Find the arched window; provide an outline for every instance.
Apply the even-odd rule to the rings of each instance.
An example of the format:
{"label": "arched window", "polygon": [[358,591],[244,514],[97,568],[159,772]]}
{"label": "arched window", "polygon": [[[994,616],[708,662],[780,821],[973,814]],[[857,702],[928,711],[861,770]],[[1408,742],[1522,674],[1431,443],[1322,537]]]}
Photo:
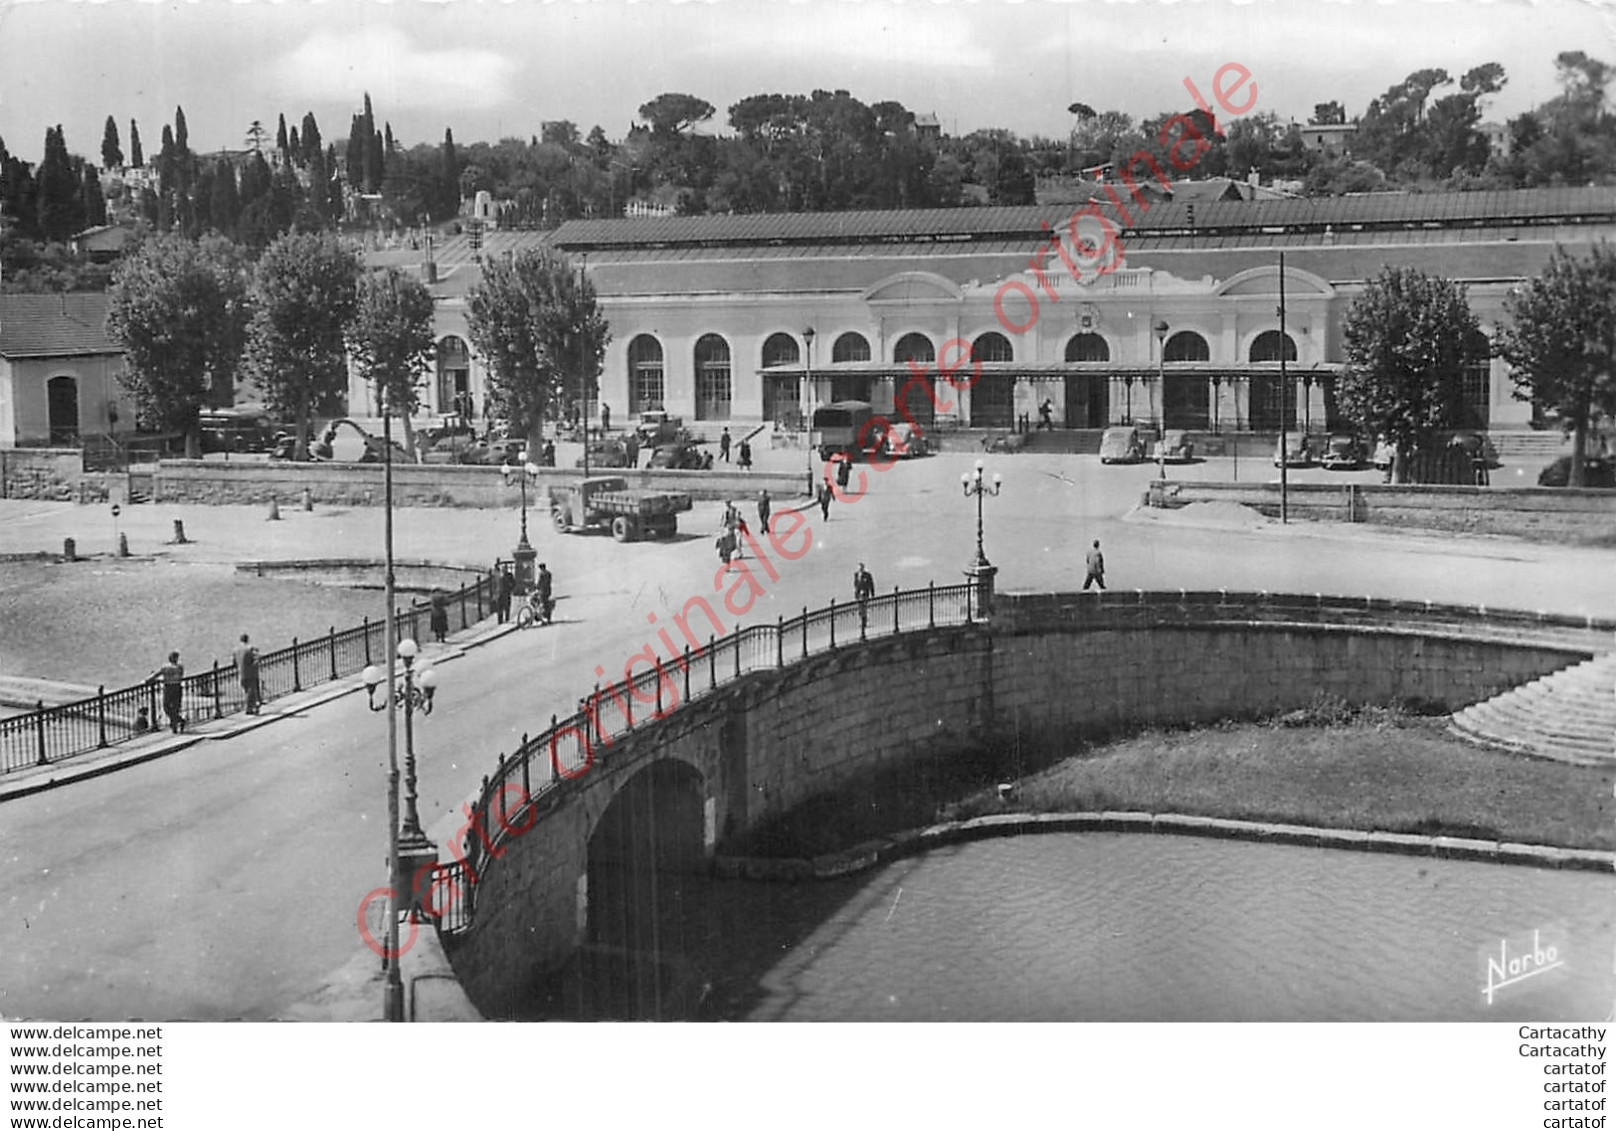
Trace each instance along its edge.
{"label": "arched window", "polygon": [[642,334],[635,337],[630,343],[628,350],[630,413],[635,414],[648,409],[665,407],[663,350],[659,341],[651,335]]}
{"label": "arched window", "polygon": [[1462,375],[1459,427],[1485,429],[1490,425],[1491,364],[1492,346],[1488,338],[1477,330],[1467,335],[1465,346],[1465,364]]}
{"label": "arched window", "polygon": [[929,364],[935,361],[935,351],[932,343],[925,335],[918,333],[910,333],[900,339],[894,349],[894,363],[899,364],[910,362]]}
{"label": "arched window", "polygon": [[1249,352],[1249,361],[1255,363],[1271,362],[1276,363],[1281,360],[1281,349],[1283,344],[1284,360],[1288,362],[1294,362],[1299,358],[1294,340],[1276,330],[1269,330],[1260,334],[1253,340]]}
{"label": "arched window", "polygon": [[724,338],[716,334],[708,334],[701,337],[695,345],[694,356],[696,372],[696,418],[709,420],[726,420],[730,418],[731,382],[730,347]]}
{"label": "arched window", "polygon": [[1161,359],[1165,362],[1204,362],[1210,359],[1209,345],[1202,336],[1192,331],[1182,331],[1167,338]]}
{"label": "arched window", "polygon": [[868,340],[861,334],[854,332],[848,332],[839,336],[834,343],[832,354],[832,363],[859,362],[867,362],[871,360],[872,354]]}
{"label": "arched window", "polygon": [[437,379],[437,411],[459,413],[469,419],[474,416],[470,388],[470,352],[466,342],[458,336],[448,335],[439,341],[436,353]]}
{"label": "arched window", "polygon": [[765,341],[762,351],[762,366],[766,368],[798,364],[800,355],[797,341],[791,335],[781,332],[772,335]]}
{"label": "arched window", "polygon": [[1110,361],[1109,348],[1104,338],[1098,334],[1090,333],[1083,333],[1074,336],[1067,344],[1065,352],[1065,362],[1106,362]]}
{"label": "arched window", "polygon": [[972,362],[1010,362],[1014,360],[1013,351],[1010,341],[1002,334],[995,331],[989,331],[979,336],[972,345],[971,358]]}

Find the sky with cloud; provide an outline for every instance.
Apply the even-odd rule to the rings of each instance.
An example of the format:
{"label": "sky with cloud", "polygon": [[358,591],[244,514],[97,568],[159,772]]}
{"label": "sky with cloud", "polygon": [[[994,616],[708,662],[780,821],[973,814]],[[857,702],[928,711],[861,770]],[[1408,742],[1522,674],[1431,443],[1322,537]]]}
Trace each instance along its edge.
{"label": "sky with cloud", "polygon": [[1304,122],[1316,102],[1336,99],[1360,114],[1369,100],[1417,68],[1445,67],[1455,78],[1479,62],[1501,61],[1511,80],[1487,113],[1500,121],[1556,94],[1554,56],[1578,48],[1616,64],[1616,0],[1243,0],[984,0],[938,3],[927,0],[616,0],[529,2],[493,0],[0,0],[0,137],[19,156],[38,161],[46,127],[63,124],[70,149],[97,161],[104,120],[113,114],[127,147],[128,121],[137,119],[146,151],[154,153],[177,105],[184,107],[193,149],[240,148],[254,119],[272,130],[280,113],[294,126],[312,110],[327,141],[344,138],[366,91],[400,143],[439,142],[448,127],[460,143],[537,134],[541,121],[565,118],[621,138],[642,103],[665,91],[689,92],[719,107],[711,128],[723,129],[726,107],[751,94],[845,88],[867,103],[890,99],[938,116],[949,133],[1000,125],[1024,135],[1065,136],[1074,100],[1139,116],[1189,107],[1186,76],[1205,91],[1220,64],[1238,60],[1254,72],[1261,108]]}

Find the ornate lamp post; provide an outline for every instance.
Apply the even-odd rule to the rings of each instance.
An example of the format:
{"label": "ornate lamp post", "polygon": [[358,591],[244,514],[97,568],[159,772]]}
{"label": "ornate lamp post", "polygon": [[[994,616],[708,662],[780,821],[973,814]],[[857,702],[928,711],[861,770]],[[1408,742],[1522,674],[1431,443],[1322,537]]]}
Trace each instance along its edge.
{"label": "ornate lamp post", "polygon": [[528,494],[527,490],[529,479],[537,477],[539,469],[529,460],[529,453],[525,450],[519,454],[520,467],[513,467],[509,464],[502,466],[502,473],[508,486],[514,474],[521,486],[521,532],[519,541],[512,554],[518,591],[526,594],[534,582],[534,563],[536,559],[536,550],[531,546],[528,536]]}
{"label": "ornate lamp post", "polygon": [[[436,851],[422,829],[418,815],[416,762],[413,746],[413,717],[416,712],[431,714],[437,681],[435,670],[425,666],[417,674],[413,667],[420,650],[414,640],[406,639],[397,644],[396,653],[403,665],[403,677],[400,684],[393,685],[378,704],[376,696],[377,688],[390,678],[378,666],[370,665],[363,670],[362,679],[367,688],[368,704],[372,711],[386,711],[395,706],[403,713],[405,727],[405,812],[398,836],[398,858],[399,874],[394,879],[395,891],[404,892],[421,867],[438,862]],[[412,893],[408,905],[412,912],[416,910],[416,901]]]}
{"label": "ornate lamp post", "polygon": [[1132,389],[1135,382],[1135,375],[1130,372],[1124,374],[1122,379],[1125,386],[1126,394],[1126,422],[1130,425],[1134,423],[1131,407],[1131,401]]}
{"label": "ornate lamp post", "polygon": [[1002,486],[1002,477],[997,472],[992,476],[991,486],[984,482],[984,461],[977,459],[973,471],[961,474],[962,491],[965,497],[976,497],[976,556],[964,572],[972,585],[978,611],[983,614],[991,613],[994,578],[997,571],[985,556],[983,544],[983,498],[987,495],[998,496]]}
{"label": "ornate lamp post", "polygon": [[1163,430],[1165,410],[1165,400],[1164,347],[1165,339],[1170,328],[1166,320],[1159,320],[1152,326],[1157,339],[1158,386],[1162,409],[1156,429],[1157,435],[1157,457],[1159,478],[1165,479],[1165,446],[1163,442]]}

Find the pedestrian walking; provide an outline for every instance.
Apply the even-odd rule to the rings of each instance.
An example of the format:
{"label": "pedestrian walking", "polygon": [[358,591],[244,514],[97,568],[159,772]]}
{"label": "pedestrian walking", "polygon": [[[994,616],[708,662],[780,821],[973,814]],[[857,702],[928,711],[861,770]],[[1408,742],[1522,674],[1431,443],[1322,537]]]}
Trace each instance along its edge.
{"label": "pedestrian walking", "polygon": [[744,471],[750,471],[752,467],[752,455],[749,440],[743,438],[738,445],[737,465]]}
{"label": "pedestrian walking", "polygon": [[727,528],[720,533],[715,542],[715,547],[722,563],[726,565],[730,563],[734,553],[735,545],[735,534]]}
{"label": "pedestrian walking", "polygon": [[726,426],[722,432],[719,442],[720,448],[720,459],[725,462],[729,462],[730,460],[732,439],[729,431]]}
{"label": "pedestrian walking", "polygon": [[547,439],[543,445],[541,457],[541,466],[548,467],[555,467],[555,446],[553,440]]}
{"label": "pedestrian walking", "polygon": [[822,519],[828,522],[828,514],[833,496],[833,492],[828,482],[822,476],[816,487],[816,497],[822,512]]}
{"label": "pedestrian walking", "polygon": [[538,571],[536,579],[536,589],[540,605],[540,612],[543,624],[550,625],[553,621],[553,577],[546,564],[541,562],[538,567]]}
{"label": "pedestrian walking", "polygon": [[632,469],[637,469],[640,446],[639,438],[635,432],[629,432],[625,440],[625,446],[627,462],[627,466]]}
{"label": "pedestrian walking", "polygon": [[1105,564],[1099,540],[1095,540],[1086,556],[1086,564],[1087,572],[1083,587],[1086,592],[1092,583],[1097,583],[1101,591],[1106,589],[1104,577]]}
{"label": "pedestrian walking", "polygon": [[435,640],[439,643],[444,643],[449,629],[448,603],[446,595],[439,589],[434,589],[430,601],[430,612],[429,625]]}
{"label": "pedestrian walking", "polygon": [[610,427],[611,410],[609,406],[606,402],[602,402],[600,411],[601,429],[602,435],[609,431]]}
{"label": "pedestrian walking", "polygon": [[836,473],[837,485],[840,490],[844,491],[849,487],[851,471],[851,460],[845,457],[838,460]]}
{"label": "pedestrian walking", "polygon": [[1040,418],[1038,426],[1040,430],[1053,430],[1052,414],[1054,405],[1051,399],[1046,397],[1038,409]]}
{"label": "pedestrian walking", "polygon": [[859,606],[861,632],[867,627],[867,602],[875,596],[875,583],[872,575],[866,567],[865,563],[860,561],[854,575],[854,594]]}
{"label": "pedestrian walking", "polygon": [[245,712],[250,715],[258,715],[262,700],[257,649],[250,644],[249,634],[243,633],[240,638],[240,642],[233,652],[233,657],[239,682],[243,691],[245,703]]}
{"label": "pedestrian walking", "polygon": [[179,662],[180,654],[176,651],[168,653],[167,661],[149,679],[162,681],[163,708],[172,732],[176,734],[183,732],[185,721],[182,713],[184,668]]}
{"label": "pedestrian walking", "polygon": [[757,509],[761,533],[767,535],[769,528],[769,524],[772,511],[772,505],[767,489],[760,491],[757,503]]}
{"label": "pedestrian walking", "polygon": [[515,578],[508,564],[502,568],[498,582],[497,611],[499,624],[509,622],[511,601],[515,588]]}

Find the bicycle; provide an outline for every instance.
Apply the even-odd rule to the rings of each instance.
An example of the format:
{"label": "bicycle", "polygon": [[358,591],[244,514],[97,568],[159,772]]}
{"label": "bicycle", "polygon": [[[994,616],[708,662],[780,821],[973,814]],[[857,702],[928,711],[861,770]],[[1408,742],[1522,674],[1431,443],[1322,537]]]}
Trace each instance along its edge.
{"label": "bicycle", "polygon": [[553,624],[554,598],[545,599],[541,597],[538,591],[534,590],[527,595],[517,614],[516,622],[519,629],[525,629],[537,623],[548,625]]}

